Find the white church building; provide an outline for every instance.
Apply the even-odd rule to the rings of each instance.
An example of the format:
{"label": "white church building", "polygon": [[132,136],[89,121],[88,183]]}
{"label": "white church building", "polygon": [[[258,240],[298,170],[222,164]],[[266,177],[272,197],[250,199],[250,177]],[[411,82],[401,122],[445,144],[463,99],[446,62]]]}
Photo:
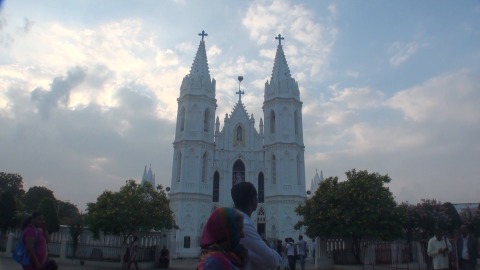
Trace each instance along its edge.
{"label": "white church building", "polygon": [[[291,75],[281,43],[283,39],[280,34],[276,37],[278,44],[270,80],[265,83],[263,107],[263,116],[257,124],[253,116],[248,113],[241,97],[244,92],[238,89],[238,100],[230,114],[226,114],[221,125],[220,117],[216,115],[217,102],[216,97],[216,81],[210,76],[204,38],[207,34],[202,30],[200,43],[189,73],[183,78],[178,99],[177,121],[175,134],[171,186],[169,193],[170,204],[178,229],[171,233],[172,255],[186,257],[198,256],[200,251],[199,242],[203,227],[211,212],[218,207],[233,207],[230,191],[235,183],[246,181],[253,183],[258,192],[258,208],[251,216],[259,233],[267,240],[291,238],[296,239],[301,232],[293,228],[299,218],[293,210],[306,199],[305,168],[302,117],[302,105],[298,84]],[[233,94],[237,89],[231,89]]]}

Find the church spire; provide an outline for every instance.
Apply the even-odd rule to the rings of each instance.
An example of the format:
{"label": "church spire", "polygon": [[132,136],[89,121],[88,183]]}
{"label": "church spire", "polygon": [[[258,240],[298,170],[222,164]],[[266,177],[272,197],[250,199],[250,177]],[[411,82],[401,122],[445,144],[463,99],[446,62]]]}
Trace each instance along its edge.
{"label": "church spire", "polygon": [[271,77],[269,83],[267,80],[265,87],[265,95],[266,99],[269,99],[277,97],[282,97],[287,98],[292,97],[299,100],[299,90],[297,82],[292,78],[288,64],[283,49],[282,42],[285,38],[279,34],[275,39],[278,40],[277,50],[275,55],[274,64]]}
{"label": "church spire", "polygon": [[184,77],[181,87],[181,95],[189,94],[193,94],[197,95],[201,94],[205,94],[210,97],[214,97],[215,93],[215,85],[216,83],[214,79],[212,80],[210,76],[207,57],[204,38],[209,35],[204,31],[198,34],[201,38],[198,49],[195,56],[192,66],[188,75]]}
{"label": "church spire", "polygon": [[197,75],[204,77],[202,76],[207,76],[209,81],[210,80],[210,76],[209,72],[208,63],[206,52],[205,43],[204,37],[209,35],[202,30],[202,32],[198,34],[198,35],[202,37],[193,63],[190,70],[190,76]]}
{"label": "church spire", "polygon": [[271,81],[279,81],[283,79],[290,78],[291,78],[291,76],[287,61],[285,56],[281,42],[281,41],[285,39],[280,34],[274,38],[279,41],[274,62],[274,65],[272,73]]}

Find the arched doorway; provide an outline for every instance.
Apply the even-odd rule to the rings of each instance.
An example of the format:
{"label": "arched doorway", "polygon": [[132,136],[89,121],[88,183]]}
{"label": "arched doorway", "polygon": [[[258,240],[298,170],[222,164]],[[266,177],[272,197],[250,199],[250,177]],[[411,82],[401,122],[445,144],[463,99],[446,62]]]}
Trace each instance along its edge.
{"label": "arched doorway", "polygon": [[240,160],[238,160],[234,163],[233,167],[232,178],[232,186],[240,182],[245,182],[245,167],[244,163]]}

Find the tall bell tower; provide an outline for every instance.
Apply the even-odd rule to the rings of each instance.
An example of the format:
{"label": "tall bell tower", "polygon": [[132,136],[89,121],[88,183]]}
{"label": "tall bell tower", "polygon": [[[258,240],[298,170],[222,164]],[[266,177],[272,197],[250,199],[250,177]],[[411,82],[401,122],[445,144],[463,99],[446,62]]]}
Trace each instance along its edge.
{"label": "tall bell tower", "polygon": [[263,110],[265,122],[264,127],[264,135],[265,163],[267,171],[265,202],[267,206],[267,224],[274,224],[279,227],[267,228],[274,236],[277,232],[279,236],[283,235],[294,234],[293,225],[299,220],[294,211],[298,204],[303,203],[305,199],[305,175],[304,152],[302,118],[302,105],[298,83],[292,78],[282,46],[283,38],[280,34],[274,39],[278,40],[278,44],[271,78],[265,84]]}
{"label": "tall bell tower", "polygon": [[199,34],[201,40],[189,74],[184,77],[180,89],[180,95],[178,99],[177,122],[175,134],[172,172],[171,189],[169,194],[170,204],[175,216],[175,220],[180,229],[175,232],[176,245],[185,250],[176,250],[185,255],[197,256],[197,249],[189,246],[199,243],[198,237],[201,233],[202,224],[198,223],[204,218],[198,216],[201,209],[210,208],[211,200],[211,192],[208,188],[207,180],[212,173],[211,171],[214,155],[214,132],[216,105],[215,93],[216,81],[210,77],[204,39],[208,34],[203,31]]}

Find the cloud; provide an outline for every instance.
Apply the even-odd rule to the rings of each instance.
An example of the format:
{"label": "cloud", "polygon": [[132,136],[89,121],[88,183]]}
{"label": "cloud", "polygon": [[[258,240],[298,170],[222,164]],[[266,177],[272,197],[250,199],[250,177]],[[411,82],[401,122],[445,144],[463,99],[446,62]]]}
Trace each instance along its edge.
{"label": "cloud", "polygon": [[390,107],[400,110],[403,114],[406,120],[410,120],[424,123],[428,122],[441,123],[460,123],[470,125],[480,123],[480,116],[478,106],[480,99],[480,75],[477,71],[463,70],[457,72],[441,75],[430,79],[420,85],[412,87],[396,93],[387,103]]}
{"label": "cloud", "polygon": [[360,109],[367,108],[376,107],[380,106],[385,98],[383,92],[379,91],[375,91],[368,87],[361,87],[359,88],[349,87],[338,90],[334,87],[330,89],[332,89],[333,95],[331,102],[342,104],[349,109]]}
{"label": "cloud", "polygon": [[175,53],[171,50],[161,51],[162,50],[157,50],[157,53],[155,61],[157,65],[157,66],[161,67],[176,66],[179,64],[179,60]]}
{"label": "cloud", "polygon": [[50,110],[55,109],[60,104],[67,106],[69,101],[70,93],[76,86],[83,82],[86,76],[86,71],[79,67],[69,70],[66,77],[58,77],[54,79],[49,90],[45,90],[41,88],[37,88],[31,92],[31,96],[32,100],[37,104],[37,108],[42,117],[47,118],[49,114]]}
{"label": "cloud", "polygon": [[391,54],[389,61],[392,66],[396,67],[404,63],[405,62],[415,54],[418,50],[427,46],[429,45],[425,43],[421,44],[417,42],[410,42],[406,43],[402,42],[394,42],[390,47],[388,50],[389,54]]}
{"label": "cloud", "polygon": [[24,18],[24,24],[22,28],[22,31],[25,33],[31,32],[30,31],[34,24],[35,23],[27,18]]}
{"label": "cloud", "polygon": [[[329,62],[329,58],[336,40],[338,31],[330,17],[322,21],[302,5],[293,4],[288,1],[273,1],[265,3],[254,2],[249,7],[242,22],[249,32],[250,39],[256,41],[258,45],[264,45],[269,41],[273,41],[273,33],[279,33],[286,38],[282,44],[288,59],[290,67],[297,72],[292,75],[305,74],[309,79],[318,80],[324,79]],[[261,55],[270,58],[272,54],[269,50],[261,50]]]}
{"label": "cloud", "polygon": [[[13,118],[0,113],[0,124],[2,128],[0,148],[10,155],[0,155],[0,171],[20,172],[23,177],[26,188],[40,184],[54,190],[58,199],[72,199],[83,209],[86,203],[95,199],[105,189],[114,190],[123,184],[123,180],[130,178],[140,179],[144,164],[155,162],[154,170],[170,172],[171,157],[167,154],[171,149],[174,127],[172,122],[156,117],[155,108],[163,106],[152,91],[143,85],[131,83],[120,87],[116,93],[117,105],[106,109],[93,103],[73,110],[64,106],[55,106],[45,102],[56,109],[50,110],[48,118],[39,117],[31,107],[30,100],[24,95],[25,91],[12,90],[6,95],[12,104]],[[60,86],[66,85],[67,90],[75,76],[80,76],[81,71],[72,69],[67,76],[55,78],[51,88],[43,94],[41,102],[47,101],[63,103],[69,92]],[[169,183],[169,177],[167,172],[163,177],[157,177],[159,183]]]}
{"label": "cloud", "polygon": [[[480,147],[477,142],[480,131],[480,110],[477,105],[480,101],[480,75],[477,70],[465,69],[438,75],[416,85],[397,92],[390,97],[382,91],[375,91],[368,87],[348,87],[342,88],[337,85],[330,86],[332,95],[315,100],[306,99],[307,108],[304,112],[304,134],[305,138],[307,167],[323,169],[325,176],[342,176],[345,171],[354,168],[389,174],[393,180],[390,186],[398,201],[408,200],[414,202],[422,198],[434,197],[442,201],[458,202],[475,200],[479,189],[475,183],[479,177],[468,177],[476,174],[478,157]],[[471,188],[459,190],[458,185]],[[434,189],[435,185],[443,188]]]}
{"label": "cloud", "polygon": [[5,48],[9,48],[13,45],[14,41],[14,39],[13,35],[7,32],[7,26],[8,24],[6,18],[4,18],[0,13],[0,46],[4,47]]}

